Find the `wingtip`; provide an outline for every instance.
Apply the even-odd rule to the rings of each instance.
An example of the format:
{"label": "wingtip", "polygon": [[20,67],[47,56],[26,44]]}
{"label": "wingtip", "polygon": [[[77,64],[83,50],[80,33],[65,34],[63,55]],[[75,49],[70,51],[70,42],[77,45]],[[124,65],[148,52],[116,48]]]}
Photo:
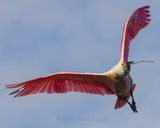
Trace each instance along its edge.
{"label": "wingtip", "polygon": [[17,98],[19,96],[15,95],[14,98]]}
{"label": "wingtip", "polygon": [[5,85],[6,88],[12,88],[18,84],[8,84],[10,85]]}
{"label": "wingtip", "polygon": [[140,8],[146,9],[149,9],[150,7],[151,6],[147,5]]}
{"label": "wingtip", "polygon": [[147,6],[143,6],[146,8],[150,8],[150,6],[148,4]]}
{"label": "wingtip", "polygon": [[20,87],[24,84],[22,83],[18,83],[20,84],[12,84],[6,85],[4,86],[8,89]]}
{"label": "wingtip", "polygon": [[147,6],[143,6],[138,8],[138,10],[147,10],[150,11],[148,9],[151,7],[148,5]]}
{"label": "wingtip", "polygon": [[8,94],[10,95],[12,95],[16,94],[21,90],[19,89],[18,89],[12,92]]}

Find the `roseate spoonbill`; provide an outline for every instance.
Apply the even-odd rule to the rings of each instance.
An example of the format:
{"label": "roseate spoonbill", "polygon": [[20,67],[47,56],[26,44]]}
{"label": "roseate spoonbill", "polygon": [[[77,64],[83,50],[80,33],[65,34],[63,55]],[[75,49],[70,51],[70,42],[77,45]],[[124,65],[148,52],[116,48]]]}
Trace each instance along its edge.
{"label": "roseate spoonbill", "polygon": [[[103,73],[87,73],[65,72],[60,72],[49,75],[43,76],[23,82],[16,84],[7,85],[7,88],[19,88],[9,94],[15,94],[15,97],[19,97],[31,94],[40,93],[66,93],[72,91],[86,93],[96,94],[103,95],[112,94],[117,96],[117,100],[115,105],[115,109],[122,108],[120,107],[124,106],[127,102],[135,114],[136,111],[137,113],[136,104],[133,95],[133,93],[135,86],[132,79],[130,75],[131,64],[136,63],[133,61],[128,61],[129,47],[129,46],[131,42],[135,37],[141,29],[148,25],[150,21],[149,6],[143,6],[145,7],[141,7],[134,11],[132,15],[128,17],[124,25],[122,38],[121,49],[121,56],[119,62],[112,68],[108,71]],[[132,98],[132,102],[130,104],[129,100],[130,96]]]}

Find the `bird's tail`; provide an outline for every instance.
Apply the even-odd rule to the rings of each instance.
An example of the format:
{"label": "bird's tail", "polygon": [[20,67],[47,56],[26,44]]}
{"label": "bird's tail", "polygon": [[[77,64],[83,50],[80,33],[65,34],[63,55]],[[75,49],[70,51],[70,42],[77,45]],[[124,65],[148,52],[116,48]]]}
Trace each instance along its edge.
{"label": "bird's tail", "polygon": [[[122,107],[126,104],[126,101],[119,98],[118,97],[115,105],[115,109],[118,109]],[[134,83],[131,87],[131,88],[133,92],[136,86]],[[129,92],[127,99],[127,101],[130,97],[130,94]]]}
{"label": "bird's tail", "polygon": [[[119,98],[118,97],[115,105],[115,109],[118,109],[122,107],[126,104],[126,101]],[[130,97],[129,95],[127,98],[127,101]]]}

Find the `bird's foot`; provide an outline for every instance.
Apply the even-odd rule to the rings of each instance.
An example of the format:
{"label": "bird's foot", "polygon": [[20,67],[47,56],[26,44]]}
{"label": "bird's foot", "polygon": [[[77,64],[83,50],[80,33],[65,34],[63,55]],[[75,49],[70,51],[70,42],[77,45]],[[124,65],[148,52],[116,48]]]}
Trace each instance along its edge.
{"label": "bird's foot", "polygon": [[136,103],[133,99],[132,101],[132,107],[133,105],[136,109]]}
{"label": "bird's foot", "polygon": [[134,113],[137,113],[138,112],[136,106],[135,106],[131,104],[129,104]]}
{"label": "bird's foot", "polygon": [[134,113],[135,113],[139,112],[137,110],[136,103],[133,99],[132,101],[132,105],[126,98],[118,96],[119,98],[127,102]]}

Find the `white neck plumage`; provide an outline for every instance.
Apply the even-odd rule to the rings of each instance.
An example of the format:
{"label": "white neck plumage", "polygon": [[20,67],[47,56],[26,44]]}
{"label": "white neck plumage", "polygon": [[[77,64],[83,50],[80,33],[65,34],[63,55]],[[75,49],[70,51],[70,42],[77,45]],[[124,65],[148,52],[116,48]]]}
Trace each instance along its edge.
{"label": "white neck plumage", "polygon": [[130,67],[131,63],[125,62],[120,61],[119,63],[114,66],[111,70],[111,72],[115,73],[118,77],[124,77],[128,75],[130,71]]}

